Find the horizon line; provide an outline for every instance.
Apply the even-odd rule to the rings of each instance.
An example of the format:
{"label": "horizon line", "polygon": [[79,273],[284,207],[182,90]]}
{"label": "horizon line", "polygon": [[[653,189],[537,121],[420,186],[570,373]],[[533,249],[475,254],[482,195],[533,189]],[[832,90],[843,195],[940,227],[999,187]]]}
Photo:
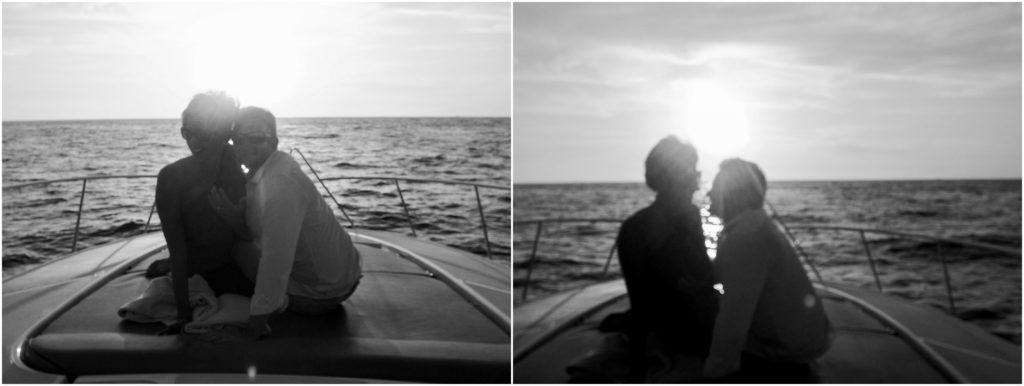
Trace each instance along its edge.
{"label": "horizon line", "polygon": [[[823,178],[810,178],[802,179],[796,178],[774,179],[768,179],[768,183],[775,182],[902,182],[900,181],[911,182],[948,181],[1017,181],[1024,180],[1021,176],[1016,177],[923,177],[919,178],[915,177],[885,178],[850,178],[846,179],[842,178],[835,179]],[[645,181],[578,181],[556,182],[549,181],[531,182],[516,182],[513,178],[512,186],[533,186],[556,185],[593,185],[634,184],[645,184]]]}
{"label": "horizon line", "polygon": [[[367,115],[365,116],[286,116],[288,117],[275,116],[276,119],[314,119],[337,118],[355,119],[362,118],[486,118],[511,119],[511,116],[489,115],[419,115],[399,116]],[[171,118],[92,118],[70,119],[13,119],[9,120],[5,119],[0,122],[5,123],[47,122],[73,122],[96,121],[120,121],[143,120],[181,120],[180,116]]]}

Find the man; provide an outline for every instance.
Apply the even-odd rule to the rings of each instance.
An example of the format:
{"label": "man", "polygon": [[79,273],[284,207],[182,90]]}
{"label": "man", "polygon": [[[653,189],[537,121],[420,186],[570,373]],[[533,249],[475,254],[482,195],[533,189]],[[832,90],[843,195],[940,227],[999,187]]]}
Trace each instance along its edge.
{"label": "man", "polygon": [[[755,373],[758,368],[771,369],[766,373],[778,373],[783,369],[797,370],[826,352],[830,344],[831,328],[823,307],[791,245],[774,224],[763,208],[766,186],[765,176],[755,164],[734,158],[723,161],[709,193],[711,203],[710,212],[723,220],[724,226],[714,266],[724,290],[714,328],[711,346],[703,371],[705,377],[717,379],[740,371],[742,358],[744,370],[749,368]],[[768,381],[762,377],[758,381]]]}
{"label": "man", "polygon": [[700,173],[696,169],[698,155],[694,147],[671,136],[663,139],[652,149],[645,162],[645,178],[648,186],[657,193],[654,202],[631,216],[621,226],[618,241],[619,258],[631,305],[628,315],[633,381],[685,381],[685,378],[667,376],[665,367],[679,367],[675,364],[649,363],[651,357],[673,357],[680,354],[702,359],[706,354],[712,327],[717,310],[717,293],[714,289],[712,266],[706,251],[699,210],[692,202],[693,195],[699,188]]}
{"label": "man", "polygon": [[[254,339],[270,332],[267,322],[270,316],[286,308],[292,312],[309,315],[320,315],[334,310],[353,293],[361,276],[361,259],[348,234],[338,222],[312,182],[302,171],[298,163],[286,153],[277,150],[276,118],[266,109],[248,107],[240,110],[232,138],[239,162],[248,168],[246,200],[235,206],[218,192],[210,197],[212,202],[237,224],[244,209],[244,220],[254,237],[253,251],[239,254],[238,258],[244,271],[255,283],[248,327],[241,338]],[[239,337],[213,336],[210,340],[232,340]]]}

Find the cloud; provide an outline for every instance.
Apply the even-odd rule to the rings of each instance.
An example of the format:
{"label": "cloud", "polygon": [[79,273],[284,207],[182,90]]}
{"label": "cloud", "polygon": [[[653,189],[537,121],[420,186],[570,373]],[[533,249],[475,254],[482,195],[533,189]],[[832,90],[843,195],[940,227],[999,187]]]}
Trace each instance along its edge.
{"label": "cloud", "polygon": [[[301,110],[303,115],[360,114],[357,108],[368,107],[375,114],[404,115],[403,110],[430,115],[508,115],[509,104],[510,8],[505,4],[421,4],[320,2],[316,3],[75,3],[3,4],[3,40],[4,74],[5,118],[49,119],[53,116],[80,118],[139,117],[139,104],[156,104],[153,100],[125,102],[119,95],[141,88],[159,89],[158,97],[178,101],[213,80],[225,80],[226,74],[291,84],[290,93],[274,92],[284,100],[274,110],[283,114]],[[67,111],[56,111],[33,95],[44,93],[53,100],[89,97],[105,105],[105,110],[91,110],[74,102],[62,102]],[[378,96],[405,98],[410,102],[390,102]],[[289,66],[245,66],[244,62],[259,64],[277,63]],[[272,89],[258,84],[252,88]],[[370,101],[385,101],[371,106]]]}
{"label": "cloud", "polygon": [[917,90],[943,96],[982,95],[1020,81],[1020,23],[1006,13],[1020,4],[969,5],[957,4],[721,4],[717,5],[697,4],[516,4],[516,79],[531,83],[548,82],[553,87],[588,84],[620,88],[626,85],[670,81],[674,78],[716,75],[740,80],[758,93],[769,95],[774,105],[830,108],[836,94],[859,85],[886,83],[896,86],[909,84],[924,85]]}
{"label": "cloud", "polygon": [[[919,148],[916,158],[941,148],[924,146],[922,140],[940,133],[948,138],[978,140],[1001,152],[1008,151],[995,145],[1015,133],[1019,142],[1020,108],[1004,102],[1021,100],[1021,5],[1016,3],[907,3],[643,3],[516,3],[514,9],[514,79],[517,140],[532,141],[535,135],[559,148],[576,137],[561,139],[558,132],[577,132],[569,128],[582,125],[592,132],[613,130],[602,122],[624,117],[649,117],[649,122],[637,122],[632,129],[655,132],[671,125],[664,118],[679,106],[668,89],[676,81],[709,80],[728,85],[744,97],[754,116],[754,149],[785,149],[803,153],[834,149],[839,158],[871,153],[897,158]],[[795,176],[835,173],[796,163],[787,172]],[[617,149],[596,143],[587,152],[616,155]],[[979,139],[971,136],[971,130],[992,126]],[[636,140],[625,134],[615,137],[624,145]],[[836,165],[856,167],[856,160],[840,160]],[[758,157],[781,157],[768,152]]]}

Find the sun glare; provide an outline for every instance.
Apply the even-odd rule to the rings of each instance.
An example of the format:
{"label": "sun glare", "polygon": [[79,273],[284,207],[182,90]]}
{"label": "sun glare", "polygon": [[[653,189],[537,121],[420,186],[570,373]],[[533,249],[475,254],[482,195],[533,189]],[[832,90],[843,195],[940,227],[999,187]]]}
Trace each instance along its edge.
{"label": "sun glare", "polygon": [[297,49],[298,41],[288,31],[294,31],[288,18],[269,9],[254,8],[226,14],[211,15],[192,24],[189,29],[189,40],[194,49],[192,59],[194,88],[198,90],[221,89],[238,98],[242,105],[252,105],[273,108],[274,103],[284,99],[293,88],[302,71],[302,56]]}
{"label": "sun glare", "polygon": [[677,81],[674,85],[676,96],[682,102],[680,130],[701,151],[720,156],[733,156],[744,147],[748,139],[748,124],[745,104],[735,92],[714,81],[702,80]]}

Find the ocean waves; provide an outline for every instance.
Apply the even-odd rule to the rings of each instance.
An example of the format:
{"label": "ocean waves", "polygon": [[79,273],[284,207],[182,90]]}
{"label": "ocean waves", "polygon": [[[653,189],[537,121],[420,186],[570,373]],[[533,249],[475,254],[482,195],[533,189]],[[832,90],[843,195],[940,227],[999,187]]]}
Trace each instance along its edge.
{"label": "ocean waves", "polygon": [[[338,178],[379,176],[468,182],[505,186],[510,184],[510,120],[506,118],[279,118],[280,150],[291,153],[318,187],[322,187],[303,159],[314,168],[334,197],[323,192],[342,224],[371,229],[393,231],[411,235],[414,229],[418,237],[483,255],[487,253],[479,210],[482,206],[492,253],[498,260],[509,261],[511,247],[511,194],[509,190],[479,188],[480,205],[472,186],[437,183],[398,181],[398,188],[392,179],[347,180]],[[159,228],[159,216],[150,216],[154,198],[155,176],[161,167],[189,154],[179,134],[178,120],[128,120],[122,121],[50,122],[4,122],[3,183],[7,186],[33,181],[100,175],[142,175],[146,178],[91,180],[86,184],[79,235],[74,234],[83,182],[76,181],[5,191],[3,205],[4,277],[68,253],[74,243],[77,250],[134,235]],[[51,146],[59,140],[63,146]]]}

